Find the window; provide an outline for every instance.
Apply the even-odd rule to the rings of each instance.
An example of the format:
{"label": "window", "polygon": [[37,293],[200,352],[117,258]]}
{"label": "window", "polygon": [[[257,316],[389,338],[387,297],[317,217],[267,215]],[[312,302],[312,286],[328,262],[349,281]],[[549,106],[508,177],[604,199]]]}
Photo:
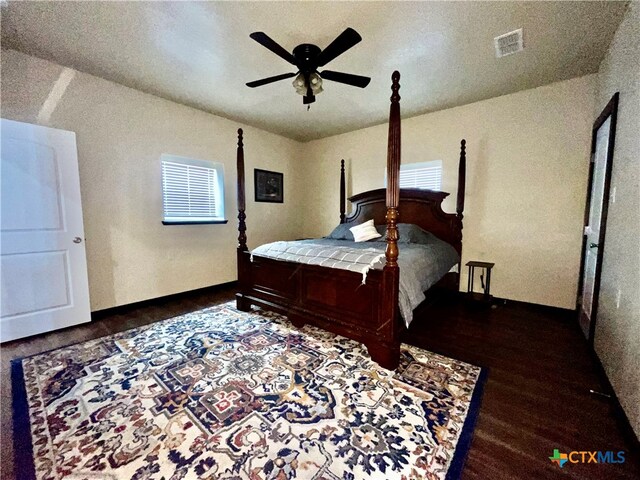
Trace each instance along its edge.
{"label": "window", "polygon": [[401,165],[399,182],[400,188],[415,188],[435,190],[440,190],[442,186],[442,160],[432,161],[424,162]]}
{"label": "window", "polygon": [[224,172],[222,163],[192,159],[165,154],[161,156],[162,176],[163,224],[197,224],[226,223],[224,216]]}

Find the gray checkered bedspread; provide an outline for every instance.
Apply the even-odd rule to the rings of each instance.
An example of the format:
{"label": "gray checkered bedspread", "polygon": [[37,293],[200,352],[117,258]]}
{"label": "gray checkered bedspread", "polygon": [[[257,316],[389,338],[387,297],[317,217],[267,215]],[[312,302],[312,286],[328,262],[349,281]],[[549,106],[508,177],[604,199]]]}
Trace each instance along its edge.
{"label": "gray checkered bedspread", "polygon": [[[355,242],[347,240],[337,240],[324,238],[298,241],[281,241],[263,245],[251,251],[252,257],[257,256],[300,263],[336,268],[361,273],[365,284],[367,272],[371,269],[383,269],[385,261],[384,253],[387,244],[383,241]],[[408,327],[413,318],[413,310],[425,299],[424,292],[438,281],[459,262],[459,257],[455,249],[445,242],[435,238],[428,244],[402,243],[398,245],[400,253],[398,261],[400,272],[399,306],[403,319]]]}

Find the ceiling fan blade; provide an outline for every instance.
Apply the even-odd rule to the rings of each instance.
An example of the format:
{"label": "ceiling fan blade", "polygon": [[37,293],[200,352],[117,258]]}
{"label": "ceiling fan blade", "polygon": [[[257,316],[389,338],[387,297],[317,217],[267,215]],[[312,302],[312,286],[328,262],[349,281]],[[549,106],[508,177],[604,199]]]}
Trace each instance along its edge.
{"label": "ceiling fan blade", "polygon": [[318,74],[324,79],[354,86],[364,88],[369,84],[371,79],[368,77],[334,71],[324,70]]}
{"label": "ceiling fan blade", "polygon": [[247,86],[253,88],[274,82],[285,79],[293,77],[298,73],[287,73],[280,75],[269,77],[259,80],[246,83]]}
{"label": "ceiling fan blade", "polygon": [[250,34],[250,37],[263,46],[293,65],[297,65],[295,59],[291,53],[286,50],[267,35],[263,32],[255,32]]}
{"label": "ceiling fan blade", "polygon": [[362,40],[361,36],[353,29],[349,27],[343,32],[330,44],[321,52],[317,58],[317,66],[323,66],[343,53],[358,43]]}

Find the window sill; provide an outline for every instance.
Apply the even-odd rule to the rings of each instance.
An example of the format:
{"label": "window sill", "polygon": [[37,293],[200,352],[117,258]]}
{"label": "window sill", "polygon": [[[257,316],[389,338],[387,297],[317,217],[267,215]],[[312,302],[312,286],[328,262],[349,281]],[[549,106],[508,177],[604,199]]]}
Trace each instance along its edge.
{"label": "window sill", "polygon": [[199,225],[222,224],[227,224],[229,220],[221,220],[199,221],[162,221],[162,225]]}

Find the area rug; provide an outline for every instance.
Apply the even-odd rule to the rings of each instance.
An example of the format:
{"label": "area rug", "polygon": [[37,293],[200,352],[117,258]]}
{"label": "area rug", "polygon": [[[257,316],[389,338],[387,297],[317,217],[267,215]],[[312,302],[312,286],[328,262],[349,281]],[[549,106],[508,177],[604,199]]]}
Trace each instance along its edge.
{"label": "area rug", "polygon": [[394,372],[384,370],[371,361],[363,345],[312,327],[295,328],[282,316],[257,309],[245,314],[229,303],[125,332],[14,361],[13,373],[16,468],[20,479],[252,479],[441,479],[458,477],[468,448],[480,398],[484,372],[481,368],[403,344],[401,366]]}

